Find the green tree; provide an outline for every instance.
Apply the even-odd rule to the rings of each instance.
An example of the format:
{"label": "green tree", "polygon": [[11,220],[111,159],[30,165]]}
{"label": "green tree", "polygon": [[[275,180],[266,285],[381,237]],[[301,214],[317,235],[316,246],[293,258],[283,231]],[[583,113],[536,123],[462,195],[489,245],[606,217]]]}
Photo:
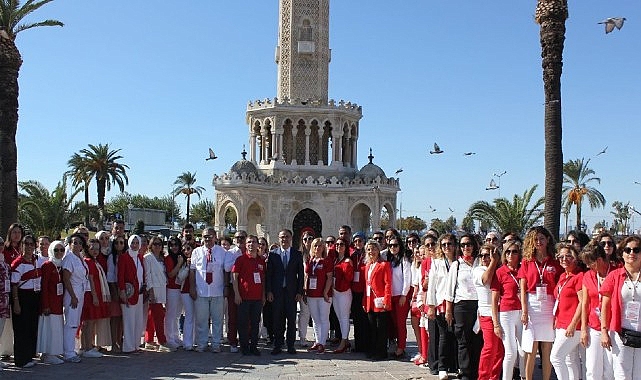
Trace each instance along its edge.
{"label": "green tree", "polygon": [[101,144],[95,145],[89,144],[87,148],[81,150],[80,155],[84,157],[87,173],[92,178],[96,179],[98,207],[101,216],[99,222],[102,226],[104,219],[104,204],[106,191],[111,190],[112,184],[117,184],[120,191],[123,192],[125,185],[129,183],[126,171],[129,167],[118,162],[124,157],[118,155],[120,149],[110,151],[109,144]]}
{"label": "green tree", "polygon": [[438,231],[439,235],[446,233],[450,233],[456,230],[456,220],[452,215],[446,220],[444,221],[438,218],[432,219],[430,227]]}
{"label": "green tree", "polygon": [[475,228],[474,220],[468,215],[466,215],[463,219],[461,223],[461,229],[467,233],[473,233]]}
{"label": "green tree", "polygon": [[170,195],[163,197],[150,197],[145,195],[137,194],[132,195],[126,192],[124,192],[111,198],[105,205],[105,210],[108,215],[112,215],[116,214],[125,215],[128,211],[128,206],[131,205],[135,208],[143,208],[160,210],[164,210],[166,213],[166,222],[170,222],[172,216],[177,219],[180,218],[180,209],[172,196]]}
{"label": "green tree", "polygon": [[85,206],[83,210],[84,216],[84,222],[85,226],[89,226],[90,217],[89,214],[89,188],[92,177],[89,171],[86,157],[76,153],[74,153],[67,163],[69,170],[64,175],[72,179],[72,185],[78,188],[79,187],[84,193],[84,202]]}
{"label": "green tree", "polygon": [[616,227],[615,232],[619,232],[623,234],[628,234],[629,221],[631,217],[630,202],[625,203],[625,204],[620,201],[614,201],[612,204],[612,208],[615,210],[610,212],[614,217],[613,227]]}
{"label": "green tree", "polygon": [[56,239],[59,236],[61,231],[70,221],[74,211],[72,205],[73,200],[80,190],[77,190],[70,194],[67,193],[67,189],[66,178],[63,179],[51,193],[39,182],[31,180],[29,181],[22,181],[18,184],[23,192],[19,197],[19,220],[33,231],[34,235],[46,235]]}
{"label": "green tree", "polygon": [[196,180],[196,172],[192,173],[188,171],[179,175],[174,183],[174,185],[178,186],[174,189],[174,195],[184,194],[187,200],[186,217],[187,224],[190,220],[190,199],[193,194],[197,195],[200,200],[201,193],[206,190],[200,186],[195,186]]}
{"label": "green tree", "polygon": [[426,222],[417,216],[410,216],[406,218],[402,218],[399,222],[399,228],[404,231],[413,232],[411,231],[417,232],[422,230],[426,228]]}
{"label": "green tree", "polygon": [[592,176],[596,173],[588,166],[590,159],[586,160],[582,158],[580,159],[567,161],[563,166],[563,201],[565,206],[570,210],[573,204],[576,208],[576,229],[581,231],[582,211],[583,197],[587,197],[591,210],[597,207],[604,207],[607,203],[602,193],[589,184],[595,183],[600,184],[600,178]]}
{"label": "green tree", "polygon": [[21,54],[15,43],[16,36],[22,31],[41,26],[63,26],[62,22],[55,20],[47,20],[39,22],[23,22],[25,18],[52,0],[45,0],[39,1],[29,0],[22,4],[20,0],[0,0],[0,27],[8,38],[0,35],[0,166],[0,231],[7,231],[10,224],[18,220],[18,195],[16,134],[18,123],[19,86],[18,82],[19,72],[22,62]]}
{"label": "green tree", "polygon": [[480,201],[473,203],[468,211],[467,215],[472,218],[488,224],[502,232],[511,231],[515,231],[522,234],[528,229],[536,224],[542,216],[540,208],[543,204],[545,198],[539,198],[531,205],[533,195],[538,185],[534,185],[530,189],[525,191],[522,196],[515,194],[511,203],[507,198],[502,197],[494,199],[493,205],[486,201]]}
{"label": "green tree", "polygon": [[214,225],[215,207],[213,200],[204,199],[192,205],[191,212],[191,217],[193,222],[200,222],[204,223],[208,225]]}
{"label": "green tree", "polygon": [[143,220],[142,219],[138,219],[135,224],[134,228],[133,229],[133,233],[137,235],[143,235],[145,232],[145,224]]}
{"label": "green tree", "polygon": [[561,96],[561,80],[563,61],[563,53],[566,27],[565,22],[568,17],[568,11],[567,0],[538,0],[535,12],[535,20],[540,26],[540,37],[544,90],[545,102],[544,128],[545,148],[544,156],[545,160],[544,221],[544,225],[556,239],[559,235],[563,173],[562,129]]}

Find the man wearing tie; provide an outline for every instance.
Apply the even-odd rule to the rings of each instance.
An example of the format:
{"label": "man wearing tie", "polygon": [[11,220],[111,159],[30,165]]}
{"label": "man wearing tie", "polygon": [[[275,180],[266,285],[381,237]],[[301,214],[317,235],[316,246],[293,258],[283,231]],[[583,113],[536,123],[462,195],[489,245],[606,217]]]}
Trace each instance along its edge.
{"label": "man wearing tie", "polygon": [[296,332],[296,304],[302,299],[304,276],[302,253],[291,247],[292,233],[289,229],[282,229],[278,235],[280,246],[269,253],[267,265],[266,284],[267,301],[272,303],[275,339],[272,355],[281,354],[284,341],[285,325],[287,325],[287,335],[286,340],[288,353],[293,354],[297,353],[294,347]]}
{"label": "man wearing tie", "polygon": [[226,256],[226,251],[220,246],[216,244],[216,231],[212,228],[205,228],[202,235],[204,244],[193,250],[189,274],[190,288],[190,296],[194,300],[196,321],[196,351],[201,352],[206,351],[209,335],[209,322],[211,318],[212,330],[212,345],[211,350],[215,353],[220,352],[220,341],[222,334],[222,324],[224,308],[224,293],[227,289],[225,285],[229,283],[224,271]]}

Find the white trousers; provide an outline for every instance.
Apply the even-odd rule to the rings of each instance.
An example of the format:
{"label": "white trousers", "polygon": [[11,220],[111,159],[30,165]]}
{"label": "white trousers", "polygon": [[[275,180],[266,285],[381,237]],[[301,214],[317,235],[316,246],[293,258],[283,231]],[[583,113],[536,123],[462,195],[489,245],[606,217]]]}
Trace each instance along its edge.
{"label": "white trousers", "polygon": [[313,322],[315,337],[315,343],[325,346],[329,330],[329,317],[331,302],[326,302],[323,297],[308,297],[307,300],[310,312]]}
{"label": "white trousers", "polygon": [[71,297],[68,292],[64,292],[63,301],[64,327],[63,330],[63,349],[65,358],[70,358],[76,356],[75,347],[75,339],[77,331],[81,321],[81,315],[84,303],[84,293],[83,289],[74,287],[74,292],[77,296],[78,302],[76,309],[71,307]]}
{"label": "white trousers", "polygon": [[578,347],[580,343],[580,331],[575,331],[572,337],[566,337],[566,330],[558,328],[555,331],[555,339],[551,350],[550,361],[555,371],[558,380],[578,380],[580,377],[580,363]]}
{"label": "white trousers", "polygon": [[624,346],[617,332],[609,332],[612,348],[614,376],[617,380],[632,380],[641,378],[641,348],[633,348]]}
{"label": "white trousers", "polygon": [[123,338],[122,351],[125,353],[130,353],[136,351],[139,347],[141,341],[141,337],[144,331],[146,318],[144,318],[142,296],[139,296],[138,302],[136,304],[130,305],[121,304],[123,324]]}
{"label": "white trousers", "polygon": [[309,306],[302,299],[299,303],[299,312],[297,324],[298,326],[298,335],[301,340],[306,338],[309,320],[311,314],[310,313]]}
{"label": "white trousers", "polygon": [[601,346],[601,331],[589,328],[589,341],[586,350],[585,362],[586,364],[586,380],[614,380],[612,357],[612,351],[605,349]]}
{"label": "white trousers", "polygon": [[333,292],[333,299],[332,301],[337,318],[339,322],[342,336],[342,339],[348,339],[349,336],[350,326],[349,318],[351,309],[352,297],[352,293],[351,288],[344,292],[340,292],[334,289]]}
{"label": "white trousers", "polygon": [[194,300],[190,297],[189,293],[181,293],[180,295],[184,312],[183,337],[183,345],[185,348],[189,348],[193,347],[194,343],[195,327],[195,317]]}
{"label": "white trousers", "polygon": [[165,321],[164,320],[166,338],[169,343],[180,344],[178,324],[178,319],[183,307],[182,304],[180,289],[171,289],[167,288],[167,293]]}
{"label": "white trousers", "polygon": [[518,357],[519,360],[519,366],[523,371],[525,370],[524,357],[524,353],[520,345],[523,326],[521,319],[521,310],[511,310],[513,311],[499,312],[499,322],[504,333],[503,342],[505,352],[502,367],[503,374],[502,379],[505,380],[512,380],[513,369],[515,365]]}

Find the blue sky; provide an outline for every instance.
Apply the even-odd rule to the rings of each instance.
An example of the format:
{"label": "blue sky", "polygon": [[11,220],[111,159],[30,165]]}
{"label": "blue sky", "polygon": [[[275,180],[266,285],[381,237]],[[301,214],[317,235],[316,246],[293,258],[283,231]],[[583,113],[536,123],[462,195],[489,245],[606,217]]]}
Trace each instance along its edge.
{"label": "blue sky", "polygon": [[[247,101],[275,97],[278,0],[104,1],[55,0],[28,18],[28,22],[51,18],[65,22],[64,28],[41,28],[22,32],[16,40],[24,61],[20,74],[20,117],[18,133],[18,180],[37,179],[51,189],[60,180],[70,156],[90,143],[108,143],[120,151],[130,168],[128,192],[158,196],[169,195],[174,179],[184,171],[197,172],[198,184],[207,188],[202,197],[214,199],[212,175],[229,171],[248,139],[245,112]],[[508,172],[501,179],[500,195],[511,197],[539,183],[538,196],[543,194],[544,179],[543,90],[538,26],[533,19],[536,1],[497,0],[492,2],[461,0],[433,1],[333,0],[330,6],[330,98],[355,102],[363,106],[357,165],[366,165],[369,147],[373,148],[374,160],[390,176],[400,167],[402,213],[427,219],[454,215],[459,223],[472,202],[497,198],[499,190],[485,191],[494,173]],[[641,174],[635,149],[641,133],[641,6],[637,0],[570,0],[562,82],[564,160],[594,156],[607,145],[607,153],[593,158],[590,164],[602,181],[599,187],[609,204],[592,212],[584,206],[584,218],[589,226],[602,219],[610,220],[611,201],[620,200],[641,208]],[[628,18],[623,28],[607,35],[597,22],[616,15]],[[213,147],[220,159],[204,162],[208,147]],[[436,141],[446,153],[432,156],[427,153]],[[94,185],[90,200],[96,203]]]}

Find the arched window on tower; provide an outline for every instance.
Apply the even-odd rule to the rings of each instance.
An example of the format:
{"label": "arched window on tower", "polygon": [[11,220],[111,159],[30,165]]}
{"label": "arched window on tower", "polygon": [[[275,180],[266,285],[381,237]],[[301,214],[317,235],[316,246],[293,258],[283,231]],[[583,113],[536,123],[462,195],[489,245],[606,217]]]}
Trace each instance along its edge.
{"label": "arched window on tower", "polygon": [[315,45],[313,39],[313,28],[310,21],[308,19],[304,19],[300,28],[298,44],[298,54],[309,54],[314,53],[315,49]]}

